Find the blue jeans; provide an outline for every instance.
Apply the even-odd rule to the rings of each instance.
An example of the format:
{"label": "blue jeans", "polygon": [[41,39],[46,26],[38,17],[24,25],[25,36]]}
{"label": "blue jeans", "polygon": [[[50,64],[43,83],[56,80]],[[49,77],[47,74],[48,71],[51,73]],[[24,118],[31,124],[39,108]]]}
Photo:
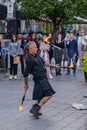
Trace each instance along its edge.
{"label": "blue jeans", "polygon": [[71,65],[71,60],[73,64],[73,72],[74,76],[76,73],[76,57],[74,56],[69,56],[68,59],[67,72],[69,74],[70,74],[70,70],[69,66]]}

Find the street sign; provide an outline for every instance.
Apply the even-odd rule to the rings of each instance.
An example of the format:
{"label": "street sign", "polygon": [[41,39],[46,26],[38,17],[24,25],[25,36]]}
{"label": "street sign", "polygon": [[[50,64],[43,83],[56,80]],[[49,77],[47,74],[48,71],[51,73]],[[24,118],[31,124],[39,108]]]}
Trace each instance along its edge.
{"label": "street sign", "polygon": [[13,16],[13,13],[7,13],[7,18],[10,19],[11,18],[12,20]]}
{"label": "street sign", "polygon": [[13,13],[13,3],[12,2],[8,2],[7,5],[7,13]]}
{"label": "street sign", "polygon": [[12,2],[8,2],[7,5],[7,18],[13,18],[13,16],[14,6]]}

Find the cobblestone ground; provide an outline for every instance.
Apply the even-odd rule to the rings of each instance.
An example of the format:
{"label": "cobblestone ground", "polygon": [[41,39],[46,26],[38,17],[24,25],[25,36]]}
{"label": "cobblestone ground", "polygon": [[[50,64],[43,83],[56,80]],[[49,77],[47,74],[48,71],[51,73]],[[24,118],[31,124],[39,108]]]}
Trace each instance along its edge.
{"label": "cobblestone ground", "polygon": [[84,82],[84,78],[83,73],[79,70],[77,70],[77,74],[78,75],[74,76],[72,74],[69,76],[65,76],[64,73],[66,73],[62,71],[62,76],[58,76],[56,77],[54,71],[53,74],[54,78],[51,80],[49,80],[56,93],[53,97],[48,103],[43,106],[42,111],[43,114],[38,121],[36,118],[35,120],[31,113],[29,113],[30,108],[31,108],[34,101],[32,101],[33,82],[31,77],[29,81],[30,85],[30,86],[29,90],[27,92],[26,99],[24,103],[24,107],[22,111],[19,111],[19,106],[21,102],[22,97],[24,92],[23,85],[24,85],[23,80],[20,76],[19,74],[18,79],[19,80],[8,80],[8,77],[4,78],[2,74],[0,74],[0,130],[87,130],[86,128],[87,124],[87,110],[78,110],[72,107],[72,103],[81,103],[85,105],[87,105],[87,98],[84,98],[83,95],[87,95],[87,83]]}

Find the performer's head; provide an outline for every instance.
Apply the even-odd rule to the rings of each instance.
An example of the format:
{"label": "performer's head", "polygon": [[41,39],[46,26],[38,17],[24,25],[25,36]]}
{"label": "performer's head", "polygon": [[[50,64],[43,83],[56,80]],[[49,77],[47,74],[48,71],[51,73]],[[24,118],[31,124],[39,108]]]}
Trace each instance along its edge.
{"label": "performer's head", "polygon": [[32,55],[38,54],[37,53],[37,47],[35,42],[31,41],[28,43],[27,44],[25,47],[26,52]]}

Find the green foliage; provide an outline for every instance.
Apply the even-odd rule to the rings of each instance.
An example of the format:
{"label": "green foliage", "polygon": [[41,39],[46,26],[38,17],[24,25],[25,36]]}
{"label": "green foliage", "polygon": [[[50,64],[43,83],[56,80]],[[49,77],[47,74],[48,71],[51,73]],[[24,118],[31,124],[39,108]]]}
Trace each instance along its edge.
{"label": "green foliage", "polygon": [[83,57],[82,64],[82,68],[83,72],[87,72],[87,55],[86,53]]}
{"label": "green foliage", "polygon": [[40,17],[49,16],[49,18],[53,20],[54,25],[55,29],[60,23],[63,24],[75,22],[76,20],[74,21],[73,17],[76,15],[77,16],[85,17],[87,15],[86,11],[87,7],[87,0],[21,0],[22,4],[22,9],[21,7],[23,14],[24,12],[26,16],[31,19],[32,18]]}

